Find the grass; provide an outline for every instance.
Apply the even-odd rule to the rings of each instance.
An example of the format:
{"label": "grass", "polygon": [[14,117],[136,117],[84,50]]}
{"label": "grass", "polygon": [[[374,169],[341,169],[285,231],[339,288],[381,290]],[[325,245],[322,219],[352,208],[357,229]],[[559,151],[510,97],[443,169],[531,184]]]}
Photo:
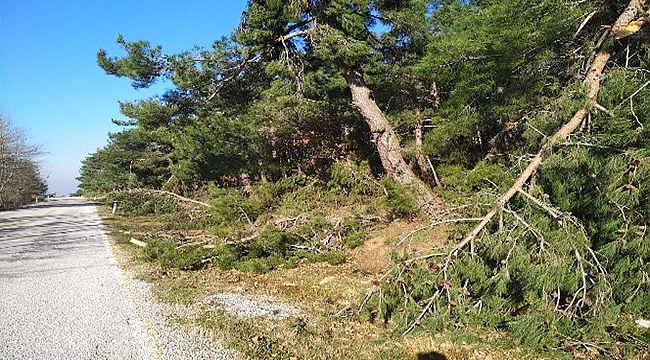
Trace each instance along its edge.
{"label": "grass", "polygon": [[[407,336],[402,336],[390,324],[372,324],[354,312],[365,293],[390,264],[391,248],[404,235],[425,224],[419,220],[394,222],[387,227],[367,233],[369,240],[354,248],[345,250],[347,262],[313,262],[307,257],[296,260],[294,264],[284,264],[265,274],[210,266],[197,271],[187,271],[164,267],[158,262],[152,262],[142,249],[129,243],[129,239],[136,233],[155,233],[168,226],[164,217],[147,215],[128,217],[110,214],[109,209],[100,206],[100,213],[119,254],[120,263],[136,273],[138,277],[152,283],[154,293],[161,302],[190,305],[200,301],[202,297],[223,292],[273,296],[299,307],[305,315],[302,319],[273,320],[236,318],[216,308],[206,307],[196,316],[183,322],[200,325],[227,347],[239,350],[243,358],[262,359],[505,359],[570,358],[569,354],[559,351],[552,351],[542,354],[520,347],[504,334],[488,329],[459,329],[433,334],[421,328]],[[414,252],[429,249],[446,240],[446,228],[437,228],[430,231],[418,232],[402,245]]]}
{"label": "grass", "polygon": [[352,321],[326,321],[294,319],[279,321],[258,319],[254,321],[239,319],[226,314],[220,310],[203,313],[199,320],[200,324],[216,333],[221,334],[220,339],[225,345],[235,349],[253,359],[410,359],[408,353],[397,345],[388,341],[375,341],[367,339],[378,339],[382,334],[367,324],[363,324]]}

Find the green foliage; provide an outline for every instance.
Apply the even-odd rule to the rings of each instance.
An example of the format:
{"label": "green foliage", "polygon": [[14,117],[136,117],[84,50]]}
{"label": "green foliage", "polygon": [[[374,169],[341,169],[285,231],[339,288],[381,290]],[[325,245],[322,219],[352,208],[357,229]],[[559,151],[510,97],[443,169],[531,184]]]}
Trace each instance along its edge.
{"label": "green foliage", "polygon": [[[249,113],[260,125],[261,136],[265,139],[264,152],[261,152],[258,159],[267,176],[277,180],[289,174],[299,172],[312,175],[323,176],[329,166],[334,163],[341,152],[348,147],[351,140],[345,133],[353,127],[349,124],[350,116],[346,112],[349,108],[348,103],[341,103],[340,99],[326,101],[315,94],[309,98],[295,94],[295,83],[285,77],[272,82],[259,101],[251,107]],[[314,91],[313,87],[306,84],[305,93]],[[319,85],[318,91],[324,91]]]}
{"label": "green foliage", "polygon": [[210,192],[212,197],[212,206],[211,211],[215,214],[217,221],[224,225],[231,223],[236,220],[239,221],[254,222],[263,214],[271,212],[279,208],[285,202],[305,204],[305,200],[314,194],[309,192],[309,187],[305,187],[306,183],[309,179],[301,175],[289,177],[274,183],[268,182],[261,182],[251,187],[249,195],[246,197],[236,190],[231,188],[220,188],[212,187]]}
{"label": "green foliage", "polygon": [[255,131],[247,124],[238,119],[228,119],[221,116],[211,116],[194,121],[191,125],[185,126],[177,136],[174,142],[174,157],[178,159],[178,165],[173,171],[178,178],[188,183],[197,184],[219,181],[224,177],[237,175],[247,170],[247,164],[253,162],[258,151],[255,147],[256,139],[251,139],[251,135],[255,135]]}
{"label": "green foliage", "polygon": [[[394,320],[403,329],[414,319],[409,315],[420,311],[418,304],[433,302],[431,308],[432,318],[421,326],[428,330],[452,327],[460,323],[464,326],[478,325],[508,329],[511,336],[540,350],[553,348],[565,338],[581,338],[581,330],[592,336],[605,336],[607,327],[616,322],[616,306],[611,296],[610,280],[594,263],[594,259],[580,230],[568,225],[538,222],[530,225],[545,235],[542,241],[533,230],[519,228],[515,220],[514,225],[484,237],[476,249],[474,257],[462,252],[456,260],[439,256],[413,266],[398,264],[394,270],[395,277],[398,273],[402,281],[382,284],[382,293],[369,303],[368,315],[382,321]],[[406,296],[408,312],[400,312]],[[515,219],[506,216],[503,222],[508,223]],[[601,320],[602,327],[595,326]]]}
{"label": "green foliage", "polygon": [[449,190],[463,194],[468,195],[485,188],[493,188],[496,190],[502,190],[510,185],[510,181],[511,175],[508,174],[501,164],[481,161],[473,169],[469,170],[457,165],[443,165],[438,168],[438,171],[446,190]]}
{"label": "green foliage", "polygon": [[179,248],[175,241],[152,238],[143,250],[145,257],[151,261],[155,261],[160,264],[163,268],[172,268],[188,270],[196,270],[206,265],[205,260],[211,255],[211,251],[198,246],[192,246],[183,248]]}
{"label": "green foliage", "polygon": [[170,145],[167,143],[166,136],[153,135],[144,129],[137,128],[110,135],[110,142],[105,148],[101,149],[82,161],[79,180],[80,188],[85,195],[101,195],[113,191],[117,191],[143,187],[148,188],[159,188],[171,177],[171,172],[168,166],[171,155]]}
{"label": "green foliage", "polygon": [[114,192],[107,195],[106,202],[108,204],[117,203],[117,209],[119,214],[126,215],[134,215],[138,216],[147,215],[154,215],[173,214],[179,211],[178,201],[170,196],[166,196],[146,191],[126,191],[124,192]]}
{"label": "green foliage", "polygon": [[[366,239],[374,223],[364,219],[364,212],[387,213],[394,217],[411,216],[418,212],[418,208],[405,187],[389,180],[374,181],[367,164],[346,163],[334,166],[327,183],[300,174],[274,182],[260,182],[248,187],[245,193],[229,188],[211,188],[211,212],[215,226],[211,229],[216,235],[231,240],[234,244],[217,247],[214,263],[225,269],[233,268],[260,273],[268,272],[280,266],[295,267],[300,259],[305,259],[309,262],[327,262],[333,265],[341,264],[347,259],[342,249],[359,247]],[[323,200],[337,208],[341,206],[351,207],[346,216],[333,218],[326,216]],[[382,194],[377,200],[369,194]],[[363,180],[360,184],[352,179]]]}
{"label": "green foliage", "polygon": [[[483,231],[471,254],[461,251],[455,256],[414,261],[406,254],[395,254],[396,264],[388,281],[380,283],[381,296],[373,296],[366,308],[368,318],[405,328],[430,304],[420,325],[426,329],[484,326],[503,330],[541,352],[575,340],[609,349],[613,339],[644,337],[630,329],[629,319],[650,316],[650,247],[647,240],[650,213],[650,119],[650,90],[647,86],[650,52],[640,36],[615,41],[603,27],[612,23],[627,3],[542,0],[449,1],[251,1],[233,40],[221,39],[213,47],[168,56],[147,41],[117,41],[127,54],[120,58],[98,52],[98,63],[108,74],[129,77],[137,89],[162,78],[171,81],[174,87],[157,99],[121,104],[126,129],[111,136],[109,144],[83,161],[80,180],[84,195],[136,188],[173,188],[188,192],[211,185],[210,231],[225,242],[209,251],[179,248],[173,243],[155,242],[147,255],[168,267],[191,268],[209,258],[218,267],[263,273],[282,266],[295,268],[302,259],[338,264],[345,260],[343,249],[359,247],[380,222],[420,214],[415,190],[381,175],[380,164],[368,125],[351,105],[348,73],[359,71],[374,99],[396,130],[406,158],[414,164],[427,157],[439,172],[443,197],[462,204],[461,217],[481,217],[541,147],[582,106],[591,112],[579,130],[549,151],[525,190],[544,206],[517,194]],[[145,194],[118,197],[124,214],[177,214],[178,204]],[[588,102],[582,81],[594,53],[604,48],[613,55],[602,80],[597,106]],[[461,223],[450,229],[451,238],[467,233],[470,225]]]}
{"label": "green foliage", "polygon": [[406,218],[416,216],[419,212],[419,207],[417,201],[413,196],[415,192],[408,186],[397,182],[387,177],[380,179],[380,183],[387,193],[385,200],[384,200],[391,215],[396,218]]}
{"label": "green foliage", "polygon": [[574,60],[565,56],[576,45],[572,38],[574,29],[579,25],[582,14],[586,13],[585,6],[572,2],[544,1],[495,1],[475,6],[467,6],[460,2],[438,8],[431,19],[437,33],[427,45],[427,51],[417,67],[422,76],[437,82],[442,104],[431,121],[436,128],[427,134],[424,145],[427,152],[446,163],[470,166],[490,152],[507,151],[519,145],[516,129],[522,115],[541,110],[548,99],[556,99],[566,85],[574,82],[579,73]]}
{"label": "green foliage", "polygon": [[125,58],[111,58],[107,56],[107,52],[103,49],[98,52],[97,57],[98,64],[109,74],[121,77],[128,77],[132,79],[134,88],[142,88],[147,87],[153,83],[161,74],[166,68],[166,59],[161,53],[161,46],[151,46],[149,42],[145,41],[139,41],[130,43],[125,41],[122,35],[118,35],[116,42],[131,55]]}
{"label": "green foliage", "polygon": [[[177,241],[152,239],[144,249],[144,254],[149,260],[157,262],[164,268],[173,268],[189,270],[198,269],[211,262],[225,270],[235,268],[239,270],[257,273],[265,273],[285,264],[292,253],[290,246],[298,242],[295,237],[274,228],[267,228],[255,239],[247,243],[231,244],[223,244],[213,248],[204,248],[200,246],[191,246],[179,247]],[[316,255],[307,252],[302,256],[313,262],[329,262],[337,265],[345,261],[345,255],[327,253]]]}
{"label": "green foliage", "polygon": [[512,335],[518,338],[524,343],[534,346],[536,350],[553,349],[562,339],[558,336],[557,327],[557,323],[563,320],[556,312],[549,311],[545,309],[537,309],[537,311],[531,312],[524,316],[519,316],[508,324],[508,328]]}
{"label": "green foliage", "polygon": [[552,105],[553,111],[540,111],[526,123],[527,128],[522,132],[522,138],[526,146],[532,151],[537,151],[541,145],[565,123],[567,119],[571,118],[580,107],[584,105],[584,100],[585,90],[580,82],[574,82],[567,85],[564,90],[560,93],[558,98],[549,99],[542,102],[540,106],[544,108],[550,108]]}
{"label": "green foliage", "polygon": [[363,245],[367,239],[369,234],[365,231],[361,230],[354,230],[350,232],[346,235],[346,237],[345,246],[350,249],[353,249]]}
{"label": "green foliage", "polygon": [[375,180],[368,163],[364,162],[357,164],[348,160],[347,162],[336,162],[329,170],[329,179],[327,184],[328,188],[337,193],[346,196],[352,201],[360,196],[380,196],[382,189],[381,185]]}
{"label": "green foliage", "polygon": [[[460,252],[456,258],[435,257],[411,267],[398,262],[393,273],[404,281],[381,284],[381,295],[371,300],[366,314],[372,319],[390,321],[403,330],[421,312],[423,306],[432,301],[427,318],[422,321],[422,328],[429,330],[459,326],[489,326],[507,330],[510,336],[540,352],[555,348],[560,344],[591,342],[601,344],[601,354],[633,354],[638,350],[647,351],[649,343],[637,340],[618,343],[620,337],[637,339],[638,329],[630,328],[631,319],[648,318],[648,283],[647,210],[648,153],[645,133],[647,118],[638,115],[647,110],[645,83],[646,77],[636,70],[617,69],[607,73],[597,102],[612,113],[593,111],[589,122],[566,142],[557,146],[545,160],[526,191],[555,209],[557,220],[541,207],[523,197],[514,198],[498,217],[499,221],[487,227],[475,245],[475,254]],[[471,197],[465,210],[468,217],[484,214],[487,209],[475,204],[495,201],[485,201],[485,192],[502,193],[515,177],[504,170],[514,163],[497,158],[478,162],[468,171],[464,166],[452,165],[437,167],[446,191]],[[555,102],[544,101],[538,105],[547,107],[553,104],[555,112],[540,111],[528,121],[528,129],[522,133],[522,150],[536,151],[584,102],[584,90],[576,83],[563,90]],[[466,233],[468,227],[459,224],[460,234]],[[631,103],[628,96],[638,91]]]}
{"label": "green foliage", "polygon": [[345,263],[347,256],[345,252],[341,251],[327,251],[317,254],[308,256],[307,259],[311,262],[326,262],[331,265],[339,265]]}
{"label": "green foliage", "polygon": [[291,177],[282,179],[274,183],[269,182],[256,184],[253,188],[251,194],[244,202],[245,209],[253,221],[257,219],[260,215],[273,211],[282,206],[284,202],[304,202],[308,197],[314,194],[309,190],[308,182],[318,181],[314,179],[310,179],[302,175],[296,175]]}

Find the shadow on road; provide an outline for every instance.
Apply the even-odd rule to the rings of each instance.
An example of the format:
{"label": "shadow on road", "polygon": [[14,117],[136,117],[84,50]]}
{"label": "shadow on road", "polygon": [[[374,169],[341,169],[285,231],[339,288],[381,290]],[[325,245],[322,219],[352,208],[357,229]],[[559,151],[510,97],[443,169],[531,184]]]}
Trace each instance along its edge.
{"label": "shadow on road", "polygon": [[44,202],[30,205],[20,208],[20,210],[29,209],[58,208],[76,207],[80,207],[95,206],[95,204],[91,202],[81,202],[73,200],[56,200],[54,201]]}
{"label": "shadow on road", "polygon": [[[101,229],[101,222],[94,209],[94,203],[78,201],[57,201],[38,204],[11,211],[0,212],[0,278],[9,276],[13,277],[40,272],[47,272],[47,268],[39,267],[38,261],[49,259],[67,257],[73,259],[73,264],[68,266],[91,266],[92,264],[74,263],[74,259],[77,254],[105,250],[104,234]],[[26,264],[33,259],[36,263]],[[61,269],[48,269],[55,272]]]}

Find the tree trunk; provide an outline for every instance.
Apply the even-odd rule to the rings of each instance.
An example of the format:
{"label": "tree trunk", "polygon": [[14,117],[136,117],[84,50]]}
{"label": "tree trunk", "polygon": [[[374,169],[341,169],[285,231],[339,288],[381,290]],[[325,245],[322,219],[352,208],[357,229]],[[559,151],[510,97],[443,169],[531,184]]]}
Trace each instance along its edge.
{"label": "tree trunk", "polygon": [[420,177],[428,183],[433,186],[440,187],[440,183],[437,174],[433,165],[422,149],[423,145],[423,139],[424,133],[423,131],[424,125],[421,120],[418,120],[415,130],[415,150],[417,153],[417,166],[419,170]]}
{"label": "tree trunk", "polygon": [[415,175],[402,156],[400,143],[391,125],[381,110],[376,103],[371,97],[371,92],[363,79],[363,75],[358,70],[350,69],[345,74],[347,82],[351,92],[353,105],[357,107],[369,127],[383,166],[387,175],[398,182],[404,184],[413,185],[418,193],[418,202],[427,212],[432,213],[434,197],[430,189]]}
{"label": "tree trunk", "polygon": [[641,15],[643,14],[643,9],[645,5],[645,0],[631,0],[628,5],[624,11],[618,18],[616,22],[611,26],[611,31],[614,35],[616,39],[619,39],[630,35],[634,33],[640,29],[636,27],[636,30],[629,29],[628,26]]}
{"label": "tree trunk", "polygon": [[349,70],[346,74],[346,79],[352,94],[352,99],[353,103],[359,110],[369,127],[383,166],[388,176],[403,184],[412,183],[415,178],[414,174],[403,158],[400,145],[396,135],[392,127],[381,110],[376,103],[370,96],[370,90],[365,83],[362,75],[359,71],[353,70]]}

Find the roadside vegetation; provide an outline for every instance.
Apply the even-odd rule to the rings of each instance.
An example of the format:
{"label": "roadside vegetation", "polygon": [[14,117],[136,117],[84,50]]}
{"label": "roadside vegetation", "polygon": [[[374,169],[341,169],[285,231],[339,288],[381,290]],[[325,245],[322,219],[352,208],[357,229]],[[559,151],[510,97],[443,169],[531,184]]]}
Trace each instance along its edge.
{"label": "roadside vegetation", "polygon": [[[368,314],[372,309],[363,304],[365,297],[378,287],[378,279],[389,270],[397,255],[411,252],[416,254],[446,243],[448,227],[442,225],[431,228],[426,216],[393,217],[388,203],[369,196],[356,196],[354,206],[340,206],[335,200],[327,206],[314,210],[321,202],[318,197],[306,198],[301,202],[284,202],[282,213],[303,214],[309,220],[313,211],[337,216],[329,220],[306,221],[279,215],[257,222],[259,238],[252,239],[248,232],[239,242],[223,236],[223,229],[213,212],[218,210],[186,202],[165,194],[135,191],[109,195],[100,211],[120,254],[123,265],[135,272],[136,276],[152,283],[154,293],[161,301],[186,306],[199,305],[199,311],[192,316],[175,320],[182,324],[202,326],[210,334],[249,359],[315,358],[319,359],[415,359],[443,355],[450,359],[481,359],[488,355],[496,359],[545,358],[562,358],[567,354],[552,349],[541,355],[535,350],[524,347],[501,331],[480,327],[442,331],[421,331],[404,338],[395,324],[372,321]],[[206,302],[207,297],[223,293],[251,296],[270,296],[301,310],[301,315],[280,320],[264,317],[240,318]],[[251,227],[242,213],[228,228]],[[122,201],[112,215],[112,200],[139,199],[140,203]],[[351,219],[366,217],[362,231]],[[332,199],[348,202],[347,196],[329,194]],[[337,237],[327,244],[317,239],[327,239],[327,233]],[[131,243],[132,238],[148,244],[145,248]],[[280,240],[279,233],[292,240],[288,246]],[[306,240],[295,234],[309,233],[312,239]],[[283,200],[293,199],[297,194],[287,194]],[[305,248],[317,245],[320,250]]]}
{"label": "roadside vegetation", "polygon": [[100,196],[117,211],[108,218],[120,242],[147,245],[138,252],[165,300],[193,303],[206,294],[223,291],[275,294],[306,308],[308,320],[269,321],[237,319],[213,309],[194,319],[251,358],[538,358],[640,358],[650,351],[650,330],[638,324],[650,318],[650,249],[647,232],[650,207],[650,159],[648,129],[650,125],[650,62],[646,1],[372,1],[251,1],[232,37],[216,41],[213,47],[169,55],[147,41],[117,40],[126,53],[115,58],[100,49],[97,62],[108,74],[131,79],[136,89],[166,80],[171,89],[157,97],[119,105],[126,120],[113,120],[125,129],[110,136],[109,144],[87,158],[81,167],[80,190],[85,196]]}
{"label": "roadside vegetation", "polygon": [[14,208],[32,203],[37,199],[46,196],[47,186],[40,173],[38,157],[42,152],[38,146],[30,144],[24,131],[13,124],[7,115],[0,113],[0,211]]}

